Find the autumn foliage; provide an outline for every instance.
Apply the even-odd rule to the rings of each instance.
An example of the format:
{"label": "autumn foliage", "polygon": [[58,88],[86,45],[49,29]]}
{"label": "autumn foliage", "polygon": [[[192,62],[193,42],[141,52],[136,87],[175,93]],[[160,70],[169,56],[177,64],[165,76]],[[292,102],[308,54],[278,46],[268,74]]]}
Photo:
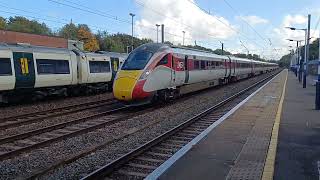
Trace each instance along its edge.
{"label": "autumn foliage", "polygon": [[78,39],[84,42],[84,50],[89,51],[95,51],[99,50],[99,45],[98,41],[94,35],[87,29],[83,27],[80,27],[77,33]]}

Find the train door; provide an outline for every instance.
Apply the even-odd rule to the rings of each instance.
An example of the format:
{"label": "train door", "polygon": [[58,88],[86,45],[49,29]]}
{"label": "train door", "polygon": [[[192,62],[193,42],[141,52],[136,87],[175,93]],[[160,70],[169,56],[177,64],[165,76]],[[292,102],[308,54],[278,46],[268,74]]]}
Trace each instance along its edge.
{"label": "train door", "polygon": [[225,73],[225,77],[229,76],[228,75],[228,71],[227,60],[225,58],[224,63]]}
{"label": "train door", "polygon": [[15,72],[16,81],[15,86],[16,89],[27,88],[33,88],[35,84],[35,75],[34,62],[33,55],[32,53],[18,52],[13,52],[13,56]]}
{"label": "train door", "polygon": [[232,62],[230,57],[227,58],[229,58],[229,62],[227,67],[229,72],[228,75],[228,77],[231,77],[231,72]]}
{"label": "train door", "polygon": [[171,63],[171,86],[175,86],[176,75],[175,68],[174,58],[172,54],[170,57],[169,55],[169,59]]}
{"label": "train door", "polygon": [[189,65],[188,60],[188,56],[186,55],[184,60],[184,64],[185,76],[185,82],[183,83],[188,83],[189,79],[189,72],[188,63]]}
{"label": "train door", "polygon": [[233,69],[234,72],[233,72],[235,76],[236,74],[237,61],[235,59]]}
{"label": "train door", "polygon": [[119,68],[119,58],[117,58],[111,57],[111,62],[112,76],[112,80],[114,80],[116,74]]}

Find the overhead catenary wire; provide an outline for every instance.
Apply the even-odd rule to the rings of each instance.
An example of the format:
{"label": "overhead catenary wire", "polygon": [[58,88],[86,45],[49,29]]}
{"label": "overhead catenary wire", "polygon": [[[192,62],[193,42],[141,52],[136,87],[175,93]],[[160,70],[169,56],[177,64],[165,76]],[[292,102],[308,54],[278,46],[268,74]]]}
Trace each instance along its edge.
{"label": "overhead catenary wire", "polygon": [[238,13],[238,15],[242,21],[243,21],[258,35],[264,42],[265,40],[267,44],[268,42],[269,41],[265,38],[258,32],[257,31],[251,24],[246,21],[234,7],[226,0],[223,1],[227,4],[227,6],[231,8],[237,15]]}
{"label": "overhead catenary wire", "polygon": [[[15,8],[1,4],[0,3],[0,7],[3,7],[8,9],[12,9],[12,10],[30,14],[36,14],[38,17],[30,15],[28,15],[20,13],[13,12],[0,10],[0,12],[1,12],[12,15],[13,14],[18,16],[22,16],[27,17],[32,19],[43,20],[41,21],[51,22],[64,25],[69,24],[70,22],[69,20],[52,16],[44,15],[34,11],[29,11],[21,9]],[[107,28],[90,24],[88,25],[93,29],[97,31],[105,30],[108,32],[118,33],[120,31],[112,30],[109,28]],[[174,34],[169,32],[165,32],[165,34],[181,38],[182,36]],[[143,28],[147,28],[151,30],[155,31],[157,30],[151,27],[143,26]],[[45,18],[40,17],[43,16],[56,19],[56,20]],[[73,23],[81,24],[83,23],[79,22],[73,21]],[[190,38],[185,38],[192,41],[194,39]],[[55,27],[56,29],[60,29],[59,27]],[[139,26],[141,25],[137,25],[135,26]]]}
{"label": "overhead catenary wire", "polygon": [[261,45],[256,42],[251,40],[248,36],[243,33],[244,32],[239,31],[233,27],[226,23],[221,20],[213,15],[212,16],[212,12],[209,13],[208,11],[204,9],[196,3],[194,1],[190,0],[185,0],[188,1],[190,3],[191,3],[207,14],[211,16],[223,24],[230,29],[235,32],[239,35],[241,35],[246,39],[250,41],[251,41],[258,46],[262,47],[263,48],[265,47]]}
{"label": "overhead catenary wire", "polygon": [[[174,17],[169,16],[153,8],[152,8],[145,3],[142,2],[138,0],[131,0],[135,2],[142,7],[146,8],[150,10],[154,13],[158,15],[169,19],[170,20],[182,25],[187,29],[192,31],[193,29],[194,31],[194,27],[191,26],[187,24],[180,21],[181,19]],[[212,39],[221,40],[223,39],[224,41],[228,41],[228,40],[221,38],[216,38],[215,35],[209,33],[205,34],[207,35]],[[198,34],[193,32],[192,32],[192,34]],[[198,35],[200,35],[199,33]]]}

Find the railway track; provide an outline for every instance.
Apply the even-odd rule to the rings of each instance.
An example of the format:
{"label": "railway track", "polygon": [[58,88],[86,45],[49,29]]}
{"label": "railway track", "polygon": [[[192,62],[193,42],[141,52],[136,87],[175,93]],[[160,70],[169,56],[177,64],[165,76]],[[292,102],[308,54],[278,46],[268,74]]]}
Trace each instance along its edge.
{"label": "railway track", "polygon": [[9,117],[0,119],[0,130],[15,127],[33,123],[39,121],[45,120],[45,119],[69,114],[91,109],[108,105],[116,104],[114,103],[118,102],[114,99],[109,99],[105,100],[102,100],[93,102],[85,103],[57,108],[43,111],[33,112],[31,113],[14,116]]}
{"label": "railway track", "polygon": [[[4,160],[32,150],[60,140],[68,138],[91,131],[107,125],[109,125],[125,120],[130,117],[130,112],[129,115],[115,114],[119,112],[129,108],[123,106],[108,111],[94,114],[83,117],[80,117],[71,121],[69,121],[54,125],[38,129],[7,137],[0,139],[0,160]],[[97,118],[102,117],[104,118]]]}
{"label": "railway track", "polygon": [[83,178],[82,180],[111,178],[112,179],[142,179],[146,177],[176,152],[193,139],[206,129],[213,123],[216,121],[249,95],[253,89],[262,84],[273,77],[273,76],[279,73],[278,72],[268,77],[233,95],[221,102],[213,106],[166,132],[150,141],[120,157],[95,171]]}

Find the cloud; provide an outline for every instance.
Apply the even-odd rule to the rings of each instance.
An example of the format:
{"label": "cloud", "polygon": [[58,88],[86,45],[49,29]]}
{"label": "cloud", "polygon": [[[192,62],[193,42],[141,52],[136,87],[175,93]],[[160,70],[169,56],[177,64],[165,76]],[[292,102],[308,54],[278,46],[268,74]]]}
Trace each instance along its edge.
{"label": "cloud", "polygon": [[[170,41],[175,44],[182,43],[182,38],[183,34],[182,31],[185,31],[185,44],[193,44],[195,40],[199,41],[204,40],[212,40],[216,38],[221,39],[228,39],[236,34],[229,26],[236,29],[228,20],[220,16],[214,15],[210,15],[204,12],[192,3],[185,0],[174,0],[176,1],[168,0],[155,1],[141,0],[135,0],[136,3],[141,6],[140,11],[141,19],[135,22],[136,28],[136,32],[137,36],[142,37],[147,37],[156,40],[156,28],[155,24],[165,24],[165,41]],[[159,40],[160,38],[160,28],[159,30]],[[193,2],[195,1],[191,0]]]}
{"label": "cloud", "polygon": [[[272,35],[269,37],[273,39],[272,40],[273,44],[277,47],[280,57],[283,55],[288,54],[288,50],[293,48],[289,48],[289,44],[290,45],[294,47],[296,46],[296,42],[291,42],[286,39],[290,39],[297,40],[304,40],[305,36],[305,32],[301,30],[291,30],[284,27],[287,27],[306,28],[307,24],[307,16],[302,14],[297,14],[291,15],[293,14],[289,14],[284,16],[282,22],[279,27],[277,27],[272,30]],[[314,36],[318,38],[319,30],[314,29],[311,25],[310,36],[316,35]],[[302,41],[301,44],[302,46],[304,43],[304,41]]]}
{"label": "cloud", "polygon": [[252,15],[248,16],[236,16],[236,19],[239,20],[244,20],[250,24],[250,25],[265,24],[269,23],[270,22],[266,19],[262,18],[258,16]]}
{"label": "cloud", "polygon": [[294,15],[287,15],[284,17],[283,24],[285,26],[290,26],[295,25],[306,24],[307,22],[307,16],[301,15],[302,14],[298,14]]}

